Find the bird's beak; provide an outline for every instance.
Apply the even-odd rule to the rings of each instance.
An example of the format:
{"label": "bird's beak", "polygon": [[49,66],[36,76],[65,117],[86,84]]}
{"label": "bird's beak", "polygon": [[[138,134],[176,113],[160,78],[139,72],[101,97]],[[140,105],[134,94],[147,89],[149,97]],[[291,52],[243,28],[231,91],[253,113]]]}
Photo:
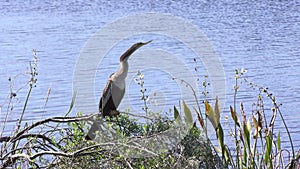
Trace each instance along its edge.
{"label": "bird's beak", "polygon": [[124,61],[128,61],[127,60],[131,54],[139,48],[147,44],[152,42],[152,40],[145,42],[140,42],[133,45],[120,57],[120,62]]}
{"label": "bird's beak", "polygon": [[147,42],[143,42],[145,43],[142,42],[142,47],[143,46],[152,42],[152,40],[151,40]]}

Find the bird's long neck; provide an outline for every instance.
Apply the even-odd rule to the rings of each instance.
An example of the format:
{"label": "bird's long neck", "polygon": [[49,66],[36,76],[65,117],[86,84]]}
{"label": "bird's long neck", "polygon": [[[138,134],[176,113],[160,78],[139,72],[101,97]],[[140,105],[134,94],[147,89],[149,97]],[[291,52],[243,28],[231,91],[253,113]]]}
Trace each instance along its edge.
{"label": "bird's long neck", "polygon": [[120,67],[119,69],[115,74],[116,81],[124,81],[127,76],[128,72],[128,64],[127,60],[125,61],[120,62]]}

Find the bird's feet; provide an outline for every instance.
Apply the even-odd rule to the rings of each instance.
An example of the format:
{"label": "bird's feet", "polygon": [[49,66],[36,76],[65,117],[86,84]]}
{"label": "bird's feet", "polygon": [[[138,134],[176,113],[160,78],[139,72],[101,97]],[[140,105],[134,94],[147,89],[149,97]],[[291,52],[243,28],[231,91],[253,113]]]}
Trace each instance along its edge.
{"label": "bird's feet", "polygon": [[120,112],[117,110],[111,110],[109,114],[110,118],[111,117],[120,115]]}

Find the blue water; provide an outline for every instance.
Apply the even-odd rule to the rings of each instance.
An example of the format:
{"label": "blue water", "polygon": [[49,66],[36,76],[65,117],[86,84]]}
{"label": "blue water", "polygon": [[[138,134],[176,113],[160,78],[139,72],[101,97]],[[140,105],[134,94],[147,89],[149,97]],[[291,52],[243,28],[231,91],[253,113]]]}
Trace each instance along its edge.
{"label": "blue water", "polygon": [[[218,54],[224,70],[226,79],[226,104],[222,118],[228,115],[228,108],[233,102],[234,68],[244,68],[248,70],[246,75],[249,81],[268,87],[282,105],[281,109],[290,128],[296,149],[300,149],[299,123],[300,79],[300,48],[300,11],[300,5],[299,1],[277,2],[266,1],[256,2],[223,1],[221,2],[207,1],[144,1],[140,2],[127,0],[123,2],[93,1],[48,1],[44,2],[36,1],[12,1],[8,0],[0,3],[0,60],[0,91],[1,121],[5,118],[10,85],[7,78],[17,76],[15,80],[13,92],[21,88],[13,102],[15,110],[9,114],[8,125],[4,133],[9,133],[15,124],[22,109],[28,87],[23,85],[28,81],[28,75],[24,75],[32,58],[32,49],[37,49],[38,63],[38,77],[37,86],[33,90],[25,117],[25,121],[30,123],[34,120],[55,116],[61,116],[65,114],[69,107],[73,92],[73,78],[77,61],[83,48],[87,42],[95,33],[106,25],[128,16],[137,15],[149,12],[166,13],[179,17],[194,25],[205,34]],[[118,56],[137,40],[155,40],[145,49],[162,49],[176,54],[194,75],[198,75],[194,71],[193,52],[186,48],[184,44],[169,37],[158,35],[146,35],[124,39],[115,46],[102,61],[99,65],[102,69],[97,70],[95,84],[95,103],[97,101],[108,76],[118,68]],[[147,92],[154,97],[157,96],[159,104],[153,107],[154,111],[161,110],[166,113],[180,98],[178,84],[171,80],[169,74],[156,67],[143,70]],[[132,109],[142,113],[139,88],[131,78],[128,95]],[[248,109],[248,114],[252,111],[251,106],[256,100],[255,95],[258,91],[253,91],[243,84],[238,96]],[[198,74],[204,74],[209,73],[198,59]],[[51,89],[49,99],[45,107],[45,98],[50,87]],[[123,103],[119,108],[125,110],[129,106]],[[282,122],[278,121],[278,128],[283,130]],[[133,65],[135,58],[130,58]],[[136,70],[129,70],[134,74]],[[270,105],[265,109],[271,109]],[[287,140],[285,134],[283,140]],[[172,60],[167,58],[167,62]],[[182,72],[183,77],[186,72]]]}

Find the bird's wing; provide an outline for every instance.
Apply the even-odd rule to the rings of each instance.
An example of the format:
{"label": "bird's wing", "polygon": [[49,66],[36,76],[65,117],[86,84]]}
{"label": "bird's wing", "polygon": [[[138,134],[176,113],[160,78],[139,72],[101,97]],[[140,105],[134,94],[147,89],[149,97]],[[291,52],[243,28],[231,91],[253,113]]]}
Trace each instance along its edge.
{"label": "bird's wing", "polygon": [[110,80],[108,80],[106,86],[103,91],[102,98],[102,106],[105,107],[105,106],[112,95],[111,93],[112,89],[112,81]]}
{"label": "bird's wing", "polygon": [[[109,78],[104,89],[102,93],[101,103],[99,104],[101,104],[101,108],[106,106],[107,103],[112,95],[112,90],[113,86],[112,84],[112,80]],[[110,76],[111,77],[113,74]]]}

